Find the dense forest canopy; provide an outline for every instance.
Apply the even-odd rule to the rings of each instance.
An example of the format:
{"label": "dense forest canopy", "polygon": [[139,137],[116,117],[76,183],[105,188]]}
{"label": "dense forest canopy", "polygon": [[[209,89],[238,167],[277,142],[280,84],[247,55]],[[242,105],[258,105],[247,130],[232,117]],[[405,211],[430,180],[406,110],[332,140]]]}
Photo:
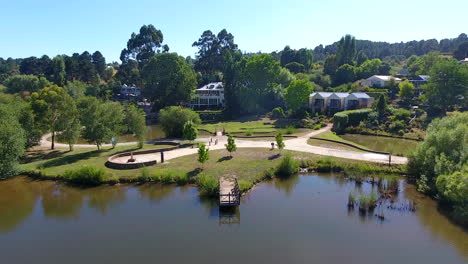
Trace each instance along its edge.
{"label": "dense forest canopy", "polygon": [[[443,39],[439,41],[435,39],[423,40],[417,41],[415,40],[406,42],[394,43],[364,40],[356,40],[356,47],[357,51],[364,51],[369,59],[378,58],[382,59],[389,56],[401,56],[408,57],[412,55],[420,56],[434,51],[438,51],[442,53],[451,53],[455,51],[461,43],[468,41],[468,35],[462,32],[457,38],[447,39]],[[314,60],[317,61],[325,60],[327,56],[336,53],[339,45],[339,41],[327,46],[320,45],[314,48]]]}

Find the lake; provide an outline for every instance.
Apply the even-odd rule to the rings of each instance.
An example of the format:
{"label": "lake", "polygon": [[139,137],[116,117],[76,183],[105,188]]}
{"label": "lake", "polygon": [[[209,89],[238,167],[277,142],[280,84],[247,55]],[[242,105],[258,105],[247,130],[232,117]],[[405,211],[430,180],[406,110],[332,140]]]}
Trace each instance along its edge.
{"label": "lake", "polygon": [[[385,220],[381,221],[372,214],[362,215],[356,210],[348,210],[346,205],[349,192],[368,193],[375,187],[369,183],[358,185],[341,177],[326,174],[322,175],[299,175],[286,180],[273,180],[261,183],[243,197],[239,209],[230,211],[220,211],[215,200],[199,198],[197,187],[152,184],[138,185],[103,186],[85,189],[77,188],[50,181],[36,181],[22,176],[0,182],[0,253],[1,263],[220,263],[450,263],[468,263],[468,234],[466,230],[451,223],[437,208],[436,202],[416,192],[413,186],[400,179],[400,191],[394,204],[396,209],[385,209]],[[416,201],[417,209],[413,212],[399,208],[408,201]]]}

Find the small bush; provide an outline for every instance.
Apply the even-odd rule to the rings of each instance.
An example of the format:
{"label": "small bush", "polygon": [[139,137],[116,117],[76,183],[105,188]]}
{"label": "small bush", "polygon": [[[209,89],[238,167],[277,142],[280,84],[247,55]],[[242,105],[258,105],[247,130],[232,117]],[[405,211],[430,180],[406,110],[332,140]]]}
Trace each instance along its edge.
{"label": "small bush", "polygon": [[219,184],[218,180],[211,176],[205,175],[207,174],[200,174],[197,178],[196,182],[199,188],[202,195],[207,196],[213,197],[217,195],[219,191]]}
{"label": "small bush", "polygon": [[291,126],[287,126],[284,131],[284,133],[288,135],[296,133],[297,129],[295,127]]}
{"label": "small bush", "polygon": [[277,119],[281,118],[285,118],[285,116],[286,116],[284,111],[281,107],[277,107],[273,109],[271,113],[271,117]]}
{"label": "small bush", "polygon": [[299,165],[298,161],[294,160],[289,152],[288,154],[287,152],[283,158],[280,164],[277,166],[275,174],[278,176],[283,177],[288,177],[297,173],[299,169]]}
{"label": "small bush", "polygon": [[105,173],[103,169],[100,169],[88,166],[84,166],[77,170],[71,170],[65,171],[64,175],[63,175],[65,179],[73,183],[83,185],[97,185],[101,184],[106,181],[105,177]]}
{"label": "small bush", "polygon": [[248,129],[246,132],[246,136],[253,136],[253,130],[252,129]]}

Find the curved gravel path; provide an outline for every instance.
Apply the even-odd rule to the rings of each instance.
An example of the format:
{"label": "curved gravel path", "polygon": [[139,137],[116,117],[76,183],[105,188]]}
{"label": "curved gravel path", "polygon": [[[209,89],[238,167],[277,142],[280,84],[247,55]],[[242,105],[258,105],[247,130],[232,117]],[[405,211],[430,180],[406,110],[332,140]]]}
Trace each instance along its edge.
{"label": "curved gravel path", "polygon": [[[285,149],[294,151],[305,152],[319,155],[336,157],[341,158],[373,162],[382,163],[388,163],[388,155],[354,151],[350,150],[341,150],[337,149],[314,146],[307,144],[307,141],[310,137],[315,136],[331,129],[331,125],[328,126],[300,137],[293,139],[285,140]],[[271,148],[271,141],[253,141],[236,139],[236,144],[238,148]],[[187,155],[196,154],[198,150],[197,148],[184,148],[164,152],[165,161]],[[211,150],[216,150],[225,149],[225,145],[227,142],[227,136],[217,136],[213,138],[213,142],[218,138],[218,144],[216,145],[212,144],[208,146],[210,138],[201,138],[197,141],[202,141],[207,143],[207,147]],[[157,160],[158,164],[160,161],[160,153],[150,153],[152,154],[133,155],[137,160],[142,161]],[[403,164],[407,163],[407,157],[392,156],[392,164]],[[113,162],[127,163],[128,157],[122,157],[122,160],[116,159]]]}

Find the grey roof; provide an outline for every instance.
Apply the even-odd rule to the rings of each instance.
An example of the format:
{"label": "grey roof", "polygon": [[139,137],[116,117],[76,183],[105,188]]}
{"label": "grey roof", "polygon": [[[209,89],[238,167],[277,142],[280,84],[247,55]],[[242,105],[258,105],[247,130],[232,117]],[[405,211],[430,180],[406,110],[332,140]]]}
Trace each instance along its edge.
{"label": "grey roof", "polygon": [[360,92],[354,93],[351,94],[358,98],[364,98],[362,99],[366,98],[370,98],[370,96],[365,93]]}
{"label": "grey roof", "polygon": [[350,95],[348,94],[350,93],[345,92],[338,92],[334,93],[339,97],[341,98],[345,98]]}
{"label": "grey roof", "polygon": [[202,87],[196,90],[224,90],[224,86],[223,86],[222,82],[215,82],[207,84]]}
{"label": "grey roof", "polygon": [[311,96],[316,96],[314,95],[318,94],[323,97],[328,97],[332,95],[334,93],[330,92],[315,92],[310,95]]}

